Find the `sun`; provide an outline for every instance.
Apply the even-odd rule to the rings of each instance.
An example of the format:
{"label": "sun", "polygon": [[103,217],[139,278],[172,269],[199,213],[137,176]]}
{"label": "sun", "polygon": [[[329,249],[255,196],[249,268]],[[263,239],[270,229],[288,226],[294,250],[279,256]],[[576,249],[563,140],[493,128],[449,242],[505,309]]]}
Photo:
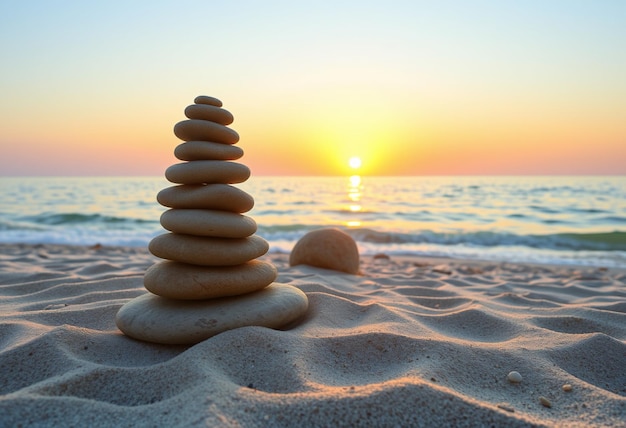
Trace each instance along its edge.
{"label": "sun", "polygon": [[362,162],[360,157],[358,157],[354,156],[350,158],[348,162],[350,167],[353,169],[357,169],[361,167],[362,166]]}

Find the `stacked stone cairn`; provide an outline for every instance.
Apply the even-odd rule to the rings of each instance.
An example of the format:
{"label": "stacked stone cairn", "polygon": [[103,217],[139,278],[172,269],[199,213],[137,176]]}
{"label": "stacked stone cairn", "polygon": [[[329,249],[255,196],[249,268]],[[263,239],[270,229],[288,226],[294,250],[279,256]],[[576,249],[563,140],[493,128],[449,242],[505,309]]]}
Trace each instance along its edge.
{"label": "stacked stone cairn", "polygon": [[253,219],[242,214],[252,209],[254,202],[252,196],[232,185],[244,182],[250,177],[250,170],[243,164],[231,162],[243,157],[243,150],[235,145],[239,140],[239,134],[226,126],[233,122],[233,115],[222,107],[220,99],[200,95],[185,111],[187,119],[175,125],[174,134],[184,142],[175,148],[174,155],[183,162],[170,166],[165,173],[166,178],[176,185],[162,190],[157,196],[158,202],[169,209],[162,214],[160,223],[169,232],[156,237],[149,244],[150,252],[163,260],[148,268],[144,277],[144,286],[149,292],[130,301],[121,307],[116,316],[116,324],[123,333],[136,339],[163,344],[194,344],[224,331],[247,326],[284,327],[301,317],[307,311],[308,301],[306,295],[296,287],[275,282],[278,273],[273,264],[256,259],[268,252],[269,244],[256,234],[257,226]]}

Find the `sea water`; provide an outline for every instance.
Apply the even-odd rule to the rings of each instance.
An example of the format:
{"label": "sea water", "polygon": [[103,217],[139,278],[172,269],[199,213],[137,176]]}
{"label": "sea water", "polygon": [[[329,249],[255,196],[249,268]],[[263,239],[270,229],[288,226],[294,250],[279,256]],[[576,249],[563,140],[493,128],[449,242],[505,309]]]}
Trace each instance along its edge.
{"label": "sea water", "polygon": [[[499,261],[556,263],[616,267],[626,267],[626,177],[360,177],[253,177],[238,186],[254,197],[256,206],[248,214],[258,222],[258,234],[270,242],[272,252],[288,252],[307,231],[322,227],[338,227],[354,237],[362,255],[387,254],[456,257]],[[3,177],[0,181],[0,243],[60,243],[64,244],[146,246],[151,238],[164,232],[158,218],[165,209],[155,201],[158,191],[171,185],[161,177],[99,177],[95,178]]]}

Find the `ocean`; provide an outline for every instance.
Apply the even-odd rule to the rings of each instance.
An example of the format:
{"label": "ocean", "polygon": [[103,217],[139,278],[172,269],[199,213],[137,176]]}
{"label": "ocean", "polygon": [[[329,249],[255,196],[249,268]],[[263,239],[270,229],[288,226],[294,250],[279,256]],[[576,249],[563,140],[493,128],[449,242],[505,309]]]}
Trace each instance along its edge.
{"label": "ocean", "polygon": [[[308,231],[322,227],[339,227],[355,238],[363,257],[377,254],[435,256],[516,262],[531,262],[612,267],[626,267],[626,176],[609,177],[304,177],[253,177],[238,186],[254,197],[256,206],[248,213],[258,224],[258,234],[270,242],[272,252],[289,252],[300,237]],[[163,177],[53,177],[1,177],[0,182],[0,243],[46,243],[121,246],[146,246],[151,238],[165,231],[159,224],[160,214],[166,209],[155,202],[158,191],[171,185]]]}

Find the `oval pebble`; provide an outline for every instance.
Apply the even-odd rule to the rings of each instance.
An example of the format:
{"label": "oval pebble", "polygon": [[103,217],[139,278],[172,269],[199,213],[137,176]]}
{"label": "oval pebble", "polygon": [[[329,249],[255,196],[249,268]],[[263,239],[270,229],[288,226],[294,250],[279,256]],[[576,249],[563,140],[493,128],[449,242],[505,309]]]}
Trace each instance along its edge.
{"label": "oval pebble", "polygon": [[180,139],[186,141],[198,140],[199,141],[208,141],[229,144],[236,144],[239,140],[239,136],[237,132],[220,124],[204,120],[190,119],[177,123],[174,127],[174,134]]}
{"label": "oval pebble", "polygon": [[128,336],[145,341],[164,344],[181,344],[190,345],[198,343],[224,331],[247,326],[260,326],[270,328],[281,328],[298,319],[306,313],[308,306],[307,296],[297,288],[287,284],[274,283],[258,291],[239,296],[204,300],[183,300],[169,299],[149,293],[144,294],[124,304],[116,314],[115,321],[119,329]]}
{"label": "oval pebble", "polygon": [[185,116],[190,119],[206,120],[224,125],[228,125],[232,123],[234,119],[233,115],[228,111],[222,108],[216,106],[205,104],[194,104],[188,106],[184,111]]}
{"label": "oval pebble", "polygon": [[149,250],[153,255],[165,259],[203,266],[229,266],[241,264],[264,255],[269,249],[269,244],[261,237],[254,235],[244,238],[223,238],[205,237],[167,233],[153,238],[148,245]]}
{"label": "oval pebble", "polygon": [[174,155],[179,159],[184,161],[205,160],[235,160],[241,158],[245,152],[241,148],[237,146],[205,141],[188,141],[177,146],[174,151]]}
{"label": "oval pebble", "polygon": [[227,184],[215,183],[214,184],[198,185],[181,185],[169,187],[162,190],[157,194],[157,201],[164,206],[174,208],[185,208],[214,209],[242,213],[246,212],[252,209],[254,205],[254,199],[246,192],[236,187]]}
{"label": "oval pebble", "polygon": [[217,98],[204,95],[199,95],[201,96],[197,96],[194,100],[194,103],[199,104],[204,104],[211,105],[219,107],[222,107],[222,102],[218,99]]}
{"label": "oval pebble", "polygon": [[220,183],[225,184],[241,183],[247,180],[250,176],[250,171],[248,167],[242,164],[234,162],[213,160],[199,160],[171,165],[166,169],[165,174],[166,179],[172,183],[183,184]]}
{"label": "oval pebble", "polygon": [[521,383],[523,379],[520,373],[516,371],[511,371],[507,376],[507,380],[511,383]]}
{"label": "oval pebble", "polygon": [[255,233],[257,229],[257,224],[251,217],[231,212],[216,210],[186,209],[171,209],[162,213],[160,220],[161,225],[166,229],[176,233],[193,235],[198,236],[205,236],[229,238],[245,238]]}
{"label": "oval pebble", "polygon": [[551,401],[547,398],[543,396],[540,396],[539,398],[540,402],[544,407],[551,408],[552,406],[552,405]]}
{"label": "oval pebble", "polygon": [[236,266],[218,266],[212,267],[191,265],[168,260],[157,263],[148,269],[144,276],[144,285],[146,289],[154,294],[173,299],[196,300],[239,295],[249,293],[264,288],[273,282],[277,277],[277,270],[272,264],[258,260],[253,260]]}

